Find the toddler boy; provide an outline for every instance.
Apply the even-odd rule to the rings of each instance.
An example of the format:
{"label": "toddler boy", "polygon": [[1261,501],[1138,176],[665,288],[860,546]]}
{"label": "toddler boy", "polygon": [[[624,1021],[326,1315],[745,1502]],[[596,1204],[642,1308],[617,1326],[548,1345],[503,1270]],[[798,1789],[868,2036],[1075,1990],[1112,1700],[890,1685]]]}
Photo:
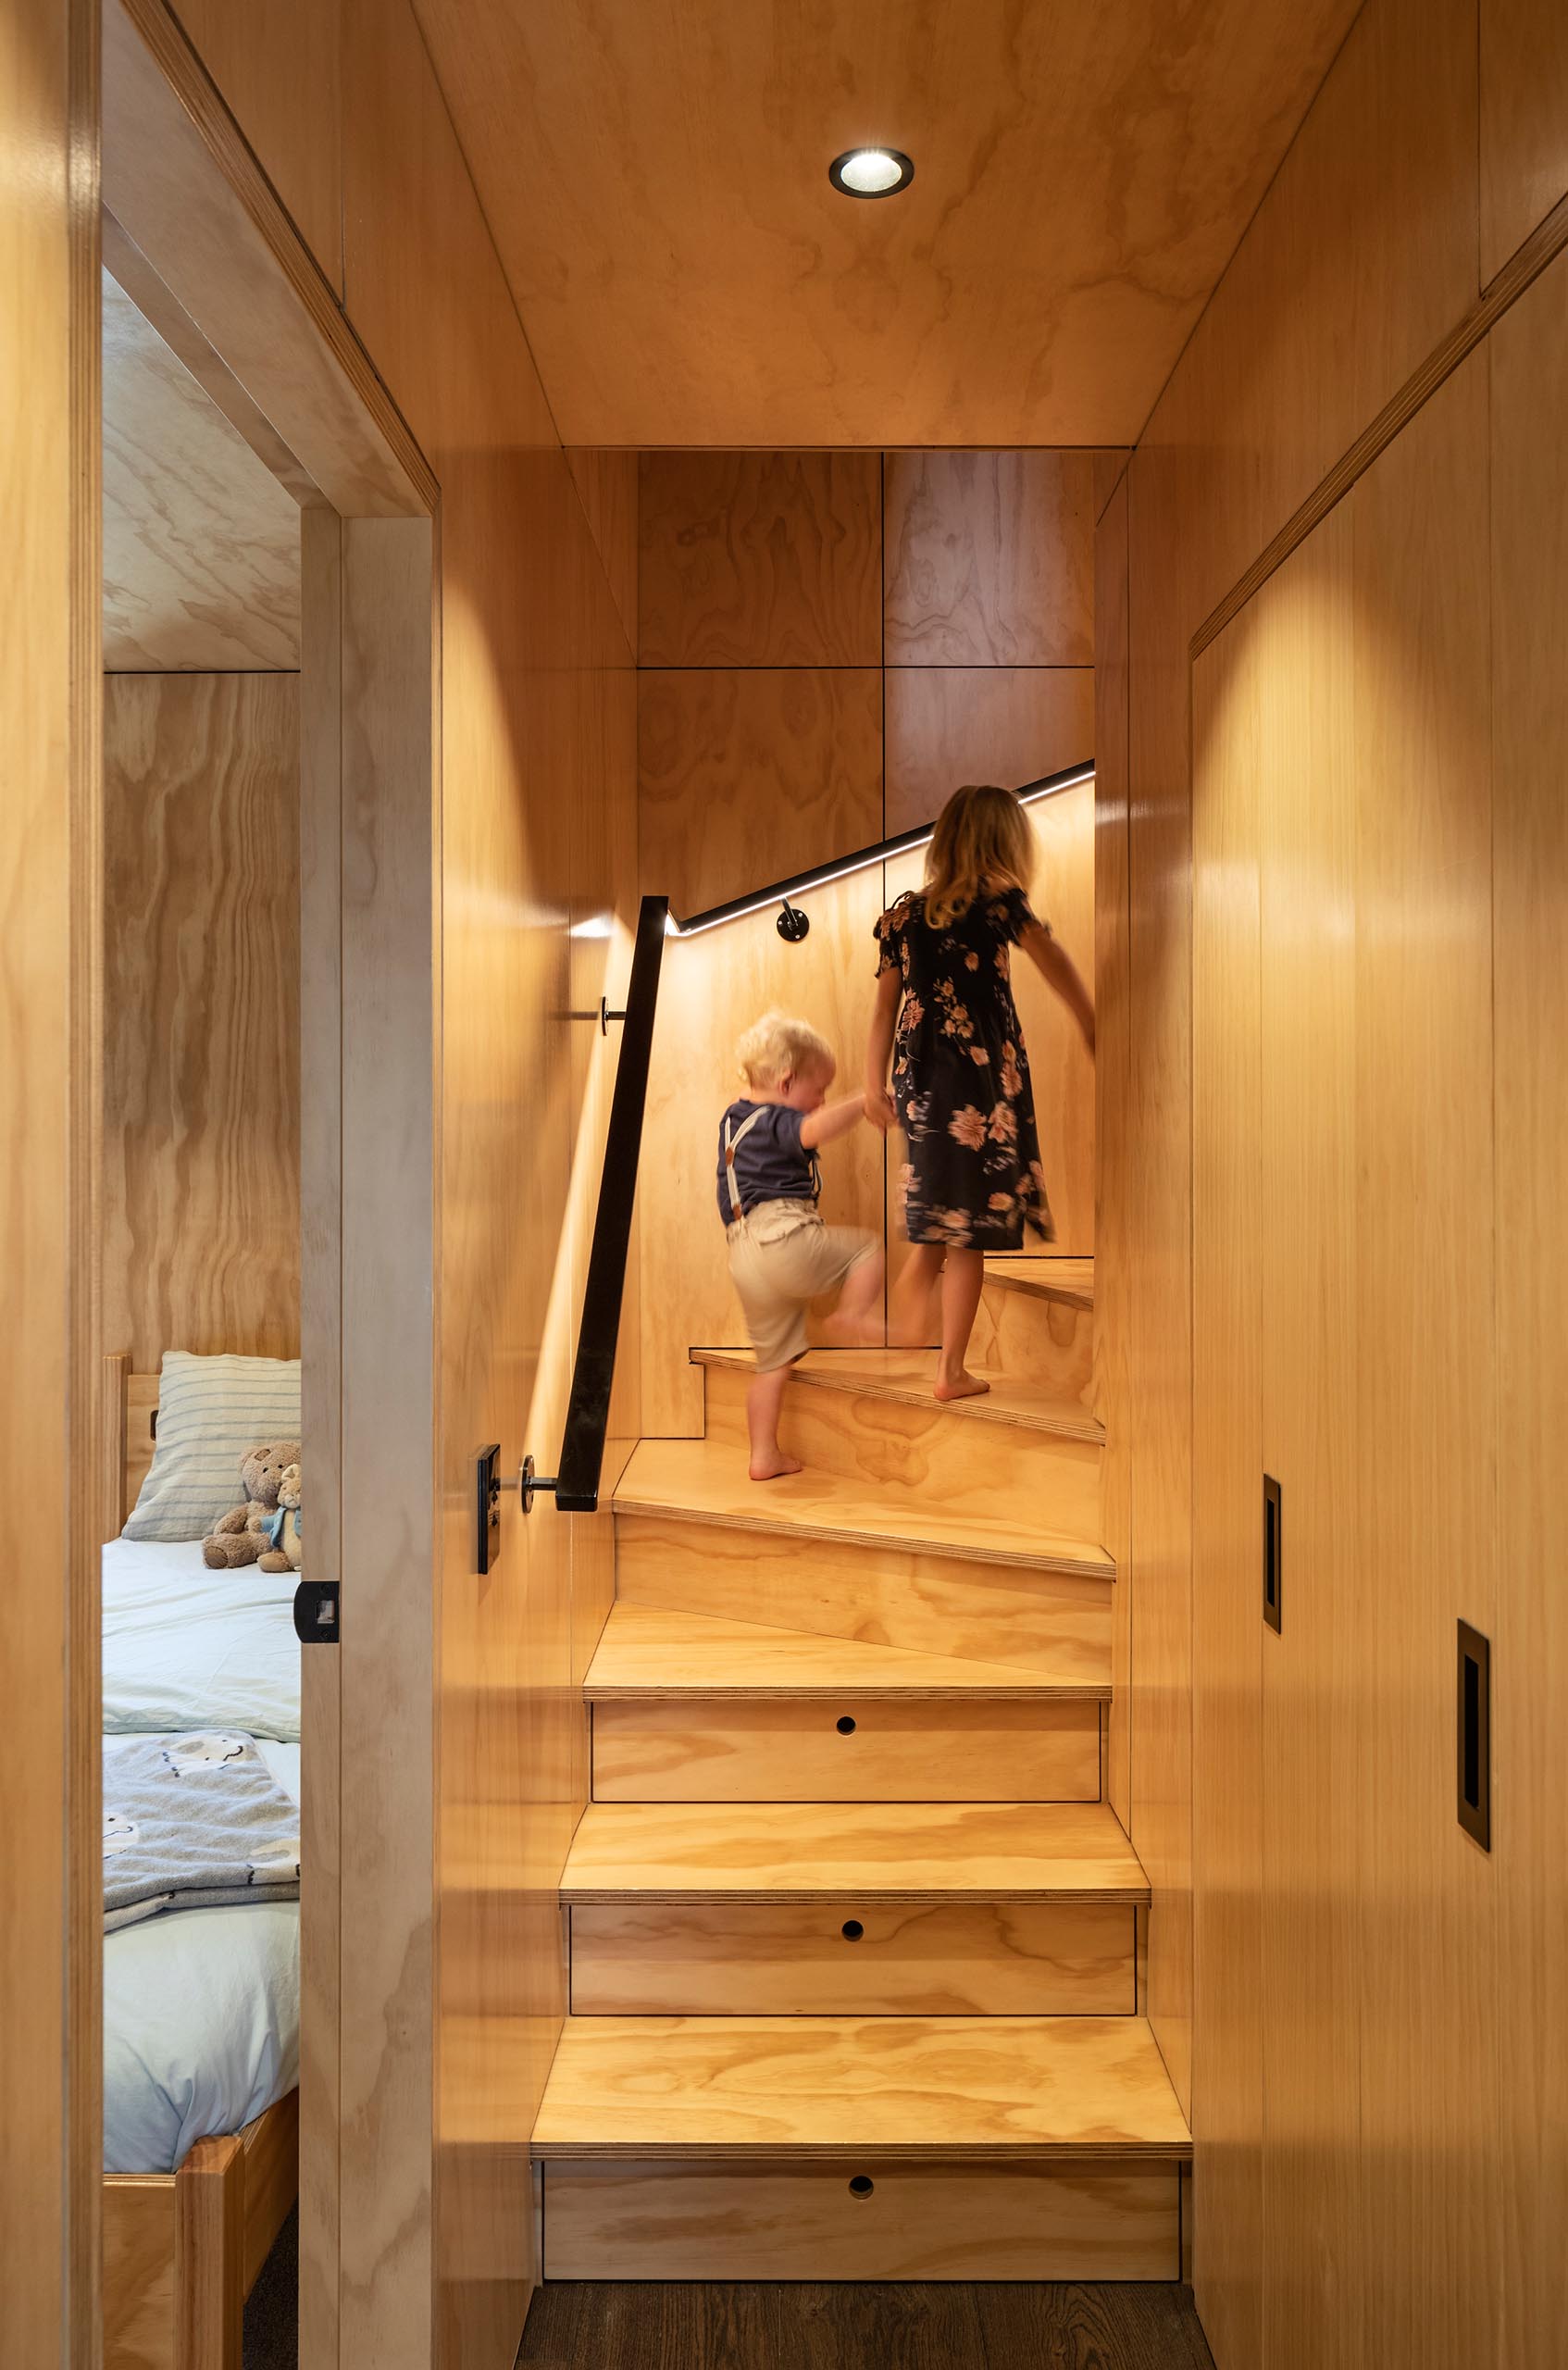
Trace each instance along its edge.
{"label": "toddler boy", "polygon": [[819,1212],[818,1148],[851,1130],[865,1116],[864,1092],[829,1104],[825,1098],[836,1074],[835,1058],[823,1038],[804,1021],[772,1010],[747,1030],[736,1048],[747,1091],[724,1112],[718,1138],[717,1192],[733,1279],[755,1353],[757,1372],[747,1396],[751,1479],[758,1482],[801,1470],[800,1462],[780,1450],[777,1430],[790,1367],[807,1349],[806,1309],[812,1299],[842,1286],[839,1305],[827,1328],[835,1341],[866,1342],[881,1339],[873,1313],[881,1292],[884,1259],[870,1231],[825,1225]]}

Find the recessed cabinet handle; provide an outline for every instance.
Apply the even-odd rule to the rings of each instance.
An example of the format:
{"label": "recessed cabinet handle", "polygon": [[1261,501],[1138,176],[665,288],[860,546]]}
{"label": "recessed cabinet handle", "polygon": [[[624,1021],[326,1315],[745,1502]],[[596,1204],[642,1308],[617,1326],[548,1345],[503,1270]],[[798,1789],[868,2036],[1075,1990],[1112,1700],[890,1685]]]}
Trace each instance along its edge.
{"label": "recessed cabinet handle", "polygon": [[854,1717],[847,1714],[839,1717],[836,1724],[838,1733],[844,1736],[852,1735],[856,1730],[857,1723]]}
{"label": "recessed cabinet handle", "polygon": [[870,2197],[874,2191],[875,2183],[871,2177],[864,2175],[852,2177],[848,2185],[851,2195],[861,2200]]}
{"label": "recessed cabinet handle", "polygon": [[852,1917],[844,1922],[840,1930],[844,1939],[852,1942],[857,1941],[864,1937],[865,1929],[863,1923],[857,1919]]}

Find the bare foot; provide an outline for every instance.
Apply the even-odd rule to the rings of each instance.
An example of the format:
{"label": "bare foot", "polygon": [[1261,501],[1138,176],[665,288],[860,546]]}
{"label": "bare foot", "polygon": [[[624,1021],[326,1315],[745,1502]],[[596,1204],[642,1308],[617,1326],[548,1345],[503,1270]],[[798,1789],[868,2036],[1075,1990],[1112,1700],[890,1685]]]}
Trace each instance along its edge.
{"label": "bare foot", "polygon": [[957,1378],[950,1379],[940,1373],[934,1384],[934,1396],[940,1401],[947,1401],[987,1393],[990,1388],[989,1381],[972,1374],[966,1369],[961,1369]]}
{"label": "bare foot", "polygon": [[749,1478],[755,1483],[800,1472],[803,1468],[801,1462],[788,1455],[781,1451],[776,1450],[769,1455],[753,1458],[749,1467]]}

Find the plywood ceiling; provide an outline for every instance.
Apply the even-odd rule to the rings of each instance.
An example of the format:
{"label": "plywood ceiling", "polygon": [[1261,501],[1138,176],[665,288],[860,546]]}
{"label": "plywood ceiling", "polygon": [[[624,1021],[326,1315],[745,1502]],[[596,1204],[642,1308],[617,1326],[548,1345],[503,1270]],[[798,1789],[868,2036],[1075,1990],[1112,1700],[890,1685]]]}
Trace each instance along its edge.
{"label": "plywood ceiling", "polygon": [[117,283],[106,272],[103,281],[104,545],[104,663],[106,672],[292,669],[299,667],[299,512],[295,502]]}
{"label": "plywood ceiling", "polygon": [[[1134,439],[1358,8],[1352,0],[415,0],[566,443],[632,446],[1124,443]],[[907,149],[917,169],[907,193],[874,203],[841,197],[826,178],[835,154],[871,139]]]}

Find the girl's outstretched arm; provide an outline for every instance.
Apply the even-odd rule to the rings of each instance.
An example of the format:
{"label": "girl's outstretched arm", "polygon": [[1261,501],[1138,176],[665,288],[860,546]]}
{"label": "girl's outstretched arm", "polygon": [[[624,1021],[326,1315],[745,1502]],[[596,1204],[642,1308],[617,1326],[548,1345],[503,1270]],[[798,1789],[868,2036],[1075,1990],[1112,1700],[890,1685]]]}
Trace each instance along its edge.
{"label": "girl's outstretched arm", "polygon": [[1037,921],[1024,930],[1019,942],[1025,954],[1076,1019],[1090,1054],[1095,1049],[1094,1008],[1089,992],[1080,974],[1057,940]]}
{"label": "girl's outstretched arm", "polygon": [[865,1115],[885,1133],[896,1123],[896,1112],[887,1083],[902,991],[902,978],[896,969],[887,969],[878,977],[873,1015],[869,1031],[866,1060]]}

